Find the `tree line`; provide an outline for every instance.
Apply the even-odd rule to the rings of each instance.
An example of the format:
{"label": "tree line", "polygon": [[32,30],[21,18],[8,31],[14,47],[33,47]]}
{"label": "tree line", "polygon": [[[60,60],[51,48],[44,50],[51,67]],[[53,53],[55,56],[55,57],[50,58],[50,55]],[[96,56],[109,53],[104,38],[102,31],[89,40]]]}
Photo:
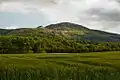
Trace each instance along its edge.
{"label": "tree line", "polygon": [[24,53],[22,54],[33,53],[44,53],[42,52],[51,53],[78,53],[91,52],[95,52],[112,51],[120,51],[120,43],[118,42],[109,42],[101,43],[97,43],[86,41],[76,41],[60,37],[54,37],[56,36],[50,37],[30,37],[14,36],[0,36],[0,53],[3,54],[20,54]]}

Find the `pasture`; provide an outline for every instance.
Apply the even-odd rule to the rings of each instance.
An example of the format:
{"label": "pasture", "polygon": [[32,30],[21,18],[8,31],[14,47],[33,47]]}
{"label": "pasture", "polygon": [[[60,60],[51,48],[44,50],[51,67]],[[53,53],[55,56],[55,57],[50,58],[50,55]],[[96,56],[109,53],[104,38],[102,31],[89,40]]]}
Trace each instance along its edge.
{"label": "pasture", "polygon": [[92,53],[72,54],[0,54],[0,80],[120,80],[120,52],[94,52],[96,53]]}

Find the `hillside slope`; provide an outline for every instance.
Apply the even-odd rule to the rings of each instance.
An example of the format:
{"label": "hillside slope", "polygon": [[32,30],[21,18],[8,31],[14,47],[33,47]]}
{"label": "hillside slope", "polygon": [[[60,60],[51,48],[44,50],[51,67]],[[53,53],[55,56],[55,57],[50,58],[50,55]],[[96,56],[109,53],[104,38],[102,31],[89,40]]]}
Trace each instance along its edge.
{"label": "hillside slope", "polygon": [[81,25],[76,24],[72,23],[64,22],[62,23],[52,24],[42,28],[43,27],[33,28],[26,28],[16,29],[10,30],[0,29],[0,35],[9,35],[24,36],[29,36],[44,37],[53,36],[57,36],[65,38],[67,38],[78,41],[81,40],[87,41],[98,42],[120,42],[120,36],[119,34],[115,34],[102,31],[89,29]]}

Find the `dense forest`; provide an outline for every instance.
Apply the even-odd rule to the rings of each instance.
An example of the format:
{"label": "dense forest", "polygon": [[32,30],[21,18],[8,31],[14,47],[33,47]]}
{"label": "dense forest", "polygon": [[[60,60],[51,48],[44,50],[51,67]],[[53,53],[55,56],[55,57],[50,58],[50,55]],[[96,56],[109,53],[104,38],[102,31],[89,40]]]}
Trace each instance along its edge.
{"label": "dense forest", "polygon": [[120,51],[120,35],[118,34],[114,34],[101,31],[93,30],[87,28],[80,25],[69,23],[58,23],[60,24],[55,24],[44,27],[39,26],[39,27],[31,29],[23,29],[7,30],[1,29],[0,32],[0,53],[3,54],[10,54],[33,53],[77,53],[90,52],[94,52],[111,51]]}

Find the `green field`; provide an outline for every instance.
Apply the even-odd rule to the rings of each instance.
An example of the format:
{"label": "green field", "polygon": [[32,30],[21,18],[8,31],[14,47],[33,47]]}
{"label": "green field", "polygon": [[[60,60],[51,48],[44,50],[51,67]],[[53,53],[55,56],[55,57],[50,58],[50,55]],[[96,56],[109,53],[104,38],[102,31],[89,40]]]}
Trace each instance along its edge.
{"label": "green field", "polygon": [[0,59],[0,80],[120,80],[120,52],[98,52],[96,53],[71,54],[1,54]]}

